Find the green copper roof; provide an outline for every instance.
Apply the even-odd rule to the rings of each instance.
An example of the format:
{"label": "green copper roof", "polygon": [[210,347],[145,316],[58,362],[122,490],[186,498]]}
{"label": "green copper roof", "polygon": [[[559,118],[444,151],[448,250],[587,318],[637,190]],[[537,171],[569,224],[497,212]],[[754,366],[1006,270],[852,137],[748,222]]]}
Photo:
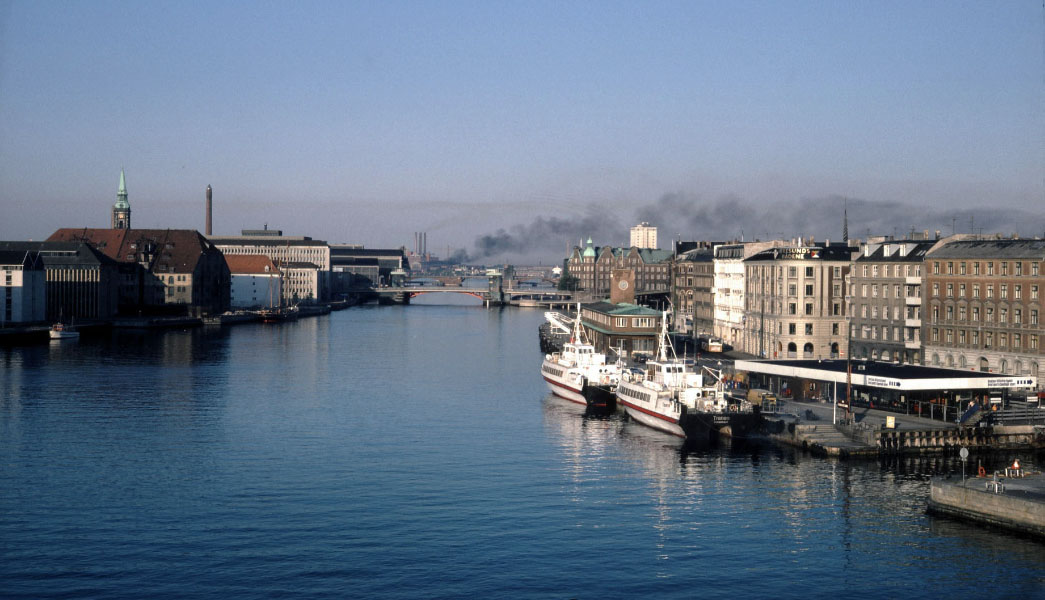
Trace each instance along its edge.
{"label": "green copper roof", "polygon": [[129,203],[127,199],[127,195],[124,170],[121,169],[117,199],[114,205],[114,208],[121,209],[129,209]]}
{"label": "green copper roof", "polygon": [[583,257],[596,257],[596,252],[592,245],[592,239],[589,237],[587,240],[587,246],[583,253]]}

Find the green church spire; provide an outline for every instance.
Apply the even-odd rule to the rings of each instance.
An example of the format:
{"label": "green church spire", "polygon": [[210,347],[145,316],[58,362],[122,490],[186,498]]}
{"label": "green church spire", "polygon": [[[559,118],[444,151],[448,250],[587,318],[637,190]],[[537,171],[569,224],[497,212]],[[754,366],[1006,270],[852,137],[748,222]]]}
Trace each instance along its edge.
{"label": "green church spire", "polygon": [[119,184],[116,203],[114,205],[114,209],[129,209],[129,203],[127,197],[128,196],[126,188],[124,170],[121,169]]}

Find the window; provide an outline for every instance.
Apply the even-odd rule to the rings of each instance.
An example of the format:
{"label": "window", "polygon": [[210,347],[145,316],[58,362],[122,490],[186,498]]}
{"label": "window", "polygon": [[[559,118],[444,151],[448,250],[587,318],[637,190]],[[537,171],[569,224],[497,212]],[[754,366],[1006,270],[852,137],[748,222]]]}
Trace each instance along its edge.
{"label": "window", "polygon": [[980,296],[980,288],[979,284],[974,284],[973,286],[972,293],[972,297],[975,298],[979,298]]}
{"label": "window", "polygon": [[1032,263],[1031,268],[1031,275],[1035,277],[1039,276],[1039,264],[1035,262],[1036,263]]}
{"label": "window", "polygon": [[1015,265],[1015,275],[1018,276],[1022,276],[1023,267],[1023,263],[1021,262],[1016,262]]}
{"label": "window", "polygon": [[1001,273],[1004,277],[1008,275],[1008,264],[1010,264],[1006,261],[1001,263]]}
{"label": "window", "polygon": [[966,307],[964,306],[960,306],[959,309],[959,318],[962,322],[966,320]]}
{"label": "window", "polygon": [[872,297],[878,298],[878,285],[874,283],[871,287],[872,291]]}
{"label": "window", "polygon": [[868,305],[864,304],[862,305],[861,306],[861,314],[862,318],[867,318],[868,316]]}
{"label": "window", "polygon": [[1028,345],[1029,349],[1034,350],[1038,348],[1038,335],[1030,335],[1028,341]]}
{"label": "window", "polygon": [[813,315],[813,304],[811,303],[806,303],[805,306],[805,314],[808,315]]}
{"label": "window", "polygon": [[876,278],[878,277],[879,273],[879,269],[878,265],[873,265],[872,268],[872,276]]}
{"label": "window", "polygon": [[939,330],[933,327],[932,332],[932,341],[935,342],[939,342]]}
{"label": "window", "polygon": [[939,307],[935,305],[932,309],[932,320],[933,322],[937,322],[939,318]]}
{"label": "window", "polygon": [[952,299],[953,295],[953,284],[948,282],[947,287],[947,297]]}
{"label": "window", "polygon": [[798,277],[797,276],[797,267],[793,266],[790,266],[788,270],[788,276],[792,278]]}
{"label": "window", "polygon": [[1032,287],[1031,285],[1030,298],[1032,300],[1037,300],[1038,298],[1038,287],[1037,285],[1033,285]]}
{"label": "window", "polygon": [[894,287],[894,292],[895,298],[901,298],[901,286],[897,283]]}
{"label": "window", "polygon": [[832,287],[832,296],[837,297],[841,296],[841,285],[836,283]]}
{"label": "window", "polygon": [[988,261],[990,262],[987,262],[987,275],[989,275],[993,276],[994,274],[994,264],[992,261]]}
{"label": "window", "polygon": [[989,298],[993,298],[994,296],[994,286],[992,285],[987,285],[986,292],[986,297]]}
{"label": "window", "polygon": [[979,344],[979,332],[975,330],[971,332],[972,347],[973,346],[978,346]]}
{"label": "window", "polygon": [[[1015,285],[1014,288],[1014,299],[1018,300],[1022,298],[1022,286],[1020,285]],[[1021,263],[1016,263],[1019,264]]]}
{"label": "window", "polygon": [[960,284],[959,287],[959,297],[964,298],[966,295],[966,285],[964,284]]}
{"label": "window", "polygon": [[805,287],[805,295],[808,296],[812,296],[814,292],[813,291],[814,286],[811,284],[807,284]]}
{"label": "window", "polygon": [[795,284],[788,284],[788,295],[793,297],[797,295],[797,285]]}
{"label": "window", "polygon": [[839,266],[835,266],[834,268],[833,266],[833,271],[834,277],[838,278],[841,277],[841,267]]}
{"label": "window", "polygon": [[796,327],[797,327],[795,323],[789,323],[788,326],[788,334],[791,335],[796,335]]}
{"label": "window", "polygon": [[954,311],[953,310],[954,306],[947,306],[946,309],[946,316],[947,320],[953,320]]}
{"label": "window", "polygon": [[986,310],[986,322],[991,323],[994,321],[994,308],[992,307],[987,307]]}
{"label": "window", "polygon": [[839,333],[839,323],[833,323],[832,326],[832,335],[838,335]]}
{"label": "window", "polygon": [[[1017,333],[1013,333],[1013,349],[1017,350],[1021,349],[1022,343],[1022,339],[1021,334]],[[1017,263],[1018,266],[1021,263]]]}
{"label": "window", "polygon": [[1008,296],[1008,288],[1007,284],[1002,284],[1000,287],[1000,297],[1005,300]]}
{"label": "window", "polygon": [[959,268],[959,272],[962,276],[966,274],[966,264],[964,261],[960,263]]}
{"label": "window", "polygon": [[808,265],[805,269],[805,277],[810,278],[814,276],[814,268]]}
{"label": "window", "polygon": [[962,345],[966,345],[966,330],[959,330],[958,333],[958,343]]}
{"label": "window", "polygon": [[933,265],[933,274],[940,274],[940,263],[938,262],[934,262]]}
{"label": "window", "polygon": [[832,304],[832,315],[837,316],[841,315],[841,306],[838,302]]}
{"label": "window", "polygon": [[813,324],[809,323],[805,323],[805,335],[809,336],[813,335]]}
{"label": "window", "polygon": [[788,304],[788,314],[793,315],[797,314],[797,304],[793,302],[792,302]]}
{"label": "window", "polygon": [[985,339],[984,348],[991,348],[993,345],[993,332],[985,332],[984,341]]}
{"label": "window", "polygon": [[947,265],[947,274],[949,275],[953,275],[954,273],[954,267],[953,262],[948,262]]}
{"label": "window", "polygon": [[946,331],[946,343],[950,344],[953,343],[953,330],[949,329],[947,330]]}
{"label": "window", "polygon": [[939,283],[933,283],[932,294],[934,297],[939,296]]}
{"label": "window", "polygon": [[[1007,335],[1004,333],[999,333],[998,340],[998,344],[1001,349],[1007,347]],[[1003,265],[1005,264],[1007,263],[1003,263]]]}
{"label": "window", "polygon": [[1016,307],[1013,312],[1013,323],[1017,325],[1021,324],[1022,318],[1022,310]]}
{"label": "window", "polygon": [[1038,310],[1033,308],[1030,312],[1030,324],[1033,325],[1038,325]]}
{"label": "window", "polygon": [[1006,308],[1002,308],[1000,309],[999,318],[999,323],[1006,323],[1007,321],[1007,317],[1008,309]]}
{"label": "window", "polygon": [[868,267],[867,265],[863,265],[862,269],[862,273],[863,277],[867,277],[868,275]]}

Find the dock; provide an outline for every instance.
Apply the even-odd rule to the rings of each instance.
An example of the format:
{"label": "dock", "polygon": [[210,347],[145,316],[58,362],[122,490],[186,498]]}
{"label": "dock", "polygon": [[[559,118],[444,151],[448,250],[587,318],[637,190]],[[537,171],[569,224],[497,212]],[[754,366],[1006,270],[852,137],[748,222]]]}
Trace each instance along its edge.
{"label": "dock", "polygon": [[962,520],[1000,527],[1045,539],[1045,476],[1040,472],[1016,474],[1012,468],[982,476],[967,477],[963,480],[952,475],[948,478],[934,478],[931,483],[931,490],[928,511],[933,514],[944,515]]}

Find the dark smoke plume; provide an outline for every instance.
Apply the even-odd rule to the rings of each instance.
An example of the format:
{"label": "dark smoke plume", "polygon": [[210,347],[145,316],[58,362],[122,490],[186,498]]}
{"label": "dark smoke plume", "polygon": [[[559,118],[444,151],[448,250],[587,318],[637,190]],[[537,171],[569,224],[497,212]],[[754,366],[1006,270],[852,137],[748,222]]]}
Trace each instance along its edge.
{"label": "dark smoke plume", "polygon": [[660,247],[670,249],[672,239],[722,241],[743,239],[747,241],[812,237],[819,241],[841,241],[843,228],[843,208],[848,212],[849,238],[856,239],[882,235],[903,238],[914,232],[945,236],[955,233],[1018,234],[1027,237],[1041,235],[1045,222],[1045,216],[1020,209],[964,208],[909,204],[893,201],[873,201],[835,196],[780,202],[764,206],[755,205],[735,196],[725,196],[711,202],[696,195],[678,192],[666,194],[651,204],[638,207],[631,222],[621,223],[613,208],[591,206],[583,218],[538,217],[528,225],[518,225],[476,238],[474,253],[467,260],[476,261],[505,254],[540,254],[562,256],[564,239],[572,245],[591,235],[596,246],[627,244],[629,227],[643,221],[658,227]]}

